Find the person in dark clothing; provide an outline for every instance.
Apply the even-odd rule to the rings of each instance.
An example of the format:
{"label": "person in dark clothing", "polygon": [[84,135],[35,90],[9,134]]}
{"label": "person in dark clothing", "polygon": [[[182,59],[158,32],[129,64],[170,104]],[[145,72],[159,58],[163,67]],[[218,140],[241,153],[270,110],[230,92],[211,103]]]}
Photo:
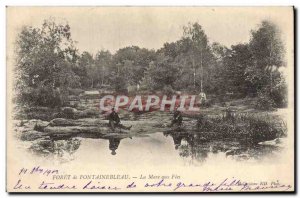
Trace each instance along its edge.
{"label": "person in dark clothing", "polygon": [[177,108],[174,113],[173,115],[173,119],[171,125],[172,127],[175,123],[175,125],[180,126],[182,125],[183,118],[181,112],[177,109],[179,108]]}
{"label": "person in dark clothing", "polygon": [[112,111],[108,117],[109,121],[109,125],[112,129],[113,130],[117,127],[118,127],[122,129],[130,130],[132,126],[128,127],[125,126],[121,124],[121,122],[118,114],[116,113],[114,108],[112,108]]}

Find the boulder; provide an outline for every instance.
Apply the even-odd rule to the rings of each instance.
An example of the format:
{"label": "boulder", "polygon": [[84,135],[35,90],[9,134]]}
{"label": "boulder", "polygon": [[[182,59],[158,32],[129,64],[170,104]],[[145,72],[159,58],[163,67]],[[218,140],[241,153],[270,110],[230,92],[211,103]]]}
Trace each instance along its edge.
{"label": "boulder", "polygon": [[24,141],[32,141],[37,139],[44,138],[46,135],[44,133],[33,130],[29,131],[26,131],[22,133],[20,139]]}
{"label": "boulder", "polygon": [[74,119],[75,118],[77,113],[77,109],[70,107],[63,107],[62,110],[59,115],[61,117]]}
{"label": "boulder", "polygon": [[44,131],[48,134],[68,134],[85,133],[96,133],[103,134],[107,133],[110,129],[107,127],[102,127],[84,126],[64,126],[66,127],[61,126],[49,127],[49,126],[44,129]]}
{"label": "boulder", "polygon": [[66,114],[69,114],[74,113],[78,110],[76,108],[68,107],[62,107],[62,112]]}
{"label": "boulder", "polygon": [[74,120],[72,119],[60,118],[56,118],[52,120],[51,119],[49,126],[100,126],[108,126],[108,122],[107,120],[103,120],[91,118],[86,118]]}
{"label": "boulder", "polygon": [[[103,134],[112,133],[111,129],[108,124],[108,120],[99,119],[95,118],[89,118],[77,119],[77,120],[61,118],[58,118],[51,120],[49,125],[44,130],[45,133],[53,135],[53,134],[58,135],[67,135],[79,133],[94,133]],[[152,133],[160,131],[162,132],[166,130],[159,124],[155,121],[147,121],[143,120],[139,121],[124,121],[126,120],[120,122],[125,126],[134,126],[129,130],[130,134],[145,133]]]}
{"label": "boulder", "polygon": [[99,113],[100,113],[98,110],[94,109],[88,109],[78,112],[78,114],[76,114],[76,117],[81,118],[88,118],[95,117],[99,117]]}
{"label": "boulder", "polygon": [[56,118],[52,120],[51,119],[49,126],[77,126],[82,124],[82,122],[75,120],[68,119],[62,118]]}
{"label": "boulder", "polygon": [[35,129],[36,127],[41,128],[46,128],[44,127],[48,126],[49,122],[41,120],[35,119],[31,119],[33,120],[30,120],[22,125],[24,126],[24,127],[32,129]]}

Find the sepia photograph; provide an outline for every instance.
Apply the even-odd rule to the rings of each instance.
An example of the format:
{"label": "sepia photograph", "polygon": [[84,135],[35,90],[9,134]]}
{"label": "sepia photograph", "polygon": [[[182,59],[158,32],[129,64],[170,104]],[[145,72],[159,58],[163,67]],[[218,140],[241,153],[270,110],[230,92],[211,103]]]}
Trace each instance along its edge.
{"label": "sepia photograph", "polygon": [[7,192],[92,192],[96,193],[139,192],[167,192],[171,193],[190,192],[208,193],[231,192],[295,192],[294,91],[294,7],[138,7],[131,6],[117,7],[23,7],[7,6],[6,11],[7,30],[6,69],[7,82],[6,101],[7,111],[6,152]]}

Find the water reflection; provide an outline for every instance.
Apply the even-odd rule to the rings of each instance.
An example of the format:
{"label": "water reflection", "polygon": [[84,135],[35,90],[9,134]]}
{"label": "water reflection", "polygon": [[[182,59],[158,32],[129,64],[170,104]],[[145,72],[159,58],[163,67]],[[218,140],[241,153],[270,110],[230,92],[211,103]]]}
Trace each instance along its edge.
{"label": "water reflection", "polygon": [[[261,159],[268,154],[275,153],[281,149],[277,143],[273,145],[248,145],[233,139],[227,140],[209,140],[205,138],[208,135],[200,133],[184,132],[179,130],[166,132],[150,134],[147,136],[140,136],[136,135],[132,137],[127,134],[110,134],[106,136],[100,136],[97,134],[77,134],[72,137],[68,136],[67,137],[59,136],[40,139],[33,141],[29,149],[34,152],[46,156],[55,156],[64,160],[64,162],[74,160],[75,156],[81,158],[84,153],[94,152],[93,156],[102,153],[106,153],[111,156],[114,161],[125,156],[133,158],[133,155],[143,155],[143,152],[147,152],[147,158],[157,158],[162,161],[164,160],[160,153],[166,152],[175,159],[182,160],[191,164],[201,164],[217,156],[221,157],[223,159],[238,160]],[[91,139],[94,145],[90,145]],[[81,148],[81,152],[77,151]],[[102,145],[99,147],[96,145]]]}
{"label": "water reflection", "polygon": [[121,138],[109,138],[109,149],[111,150],[111,154],[114,155],[116,155],[116,150],[117,150],[121,140]]}
{"label": "water reflection", "polygon": [[261,159],[265,156],[274,154],[274,152],[280,151],[283,149],[277,144],[265,145],[246,143],[248,142],[233,139],[227,140],[207,140],[202,133],[193,133],[178,131],[179,130],[171,132],[164,132],[164,136],[168,137],[170,136],[173,140],[175,149],[178,150],[179,157],[186,158],[190,158],[192,162],[194,160],[201,163],[205,162],[205,160],[213,155],[223,154],[225,158],[230,157],[237,160]]}
{"label": "water reflection", "polygon": [[32,143],[32,145],[28,148],[32,151],[38,154],[44,155],[54,154],[60,157],[62,157],[65,155],[71,155],[77,151],[75,150],[78,150],[81,144],[81,140],[80,140],[76,138],[56,139],[48,138],[44,138],[42,139],[38,139]]}
{"label": "water reflection", "polygon": [[[30,150],[37,154],[45,156],[50,155],[56,155],[59,157],[63,157],[66,155],[73,155],[79,148],[81,144],[81,140],[76,137],[66,136],[61,136],[59,137],[54,137],[38,139],[32,142],[31,146],[29,147],[29,151]],[[97,135],[88,134],[81,136],[81,138],[102,139],[108,140],[109,144],[109,150],[111,151],[111,155],[116,155],[117,153],[116,151],[118,148],[122,139],[125,139],[123,138],[117,137],[111,136],[113,137],[100,137]]]}
{"label": "water reflection", "polygon": [[205,160],[208,156],[208,152],[210,152],[210,148],[199,135],[200,134],[177,131],[172,131],[174,132],[164,132],[165,137],[171,136],[173,140],[174,144],[176,150],[179,150],[179,156],[183,158],[186,158],[191,157],[192,160],[196,159],[199,162],[204,162]]}

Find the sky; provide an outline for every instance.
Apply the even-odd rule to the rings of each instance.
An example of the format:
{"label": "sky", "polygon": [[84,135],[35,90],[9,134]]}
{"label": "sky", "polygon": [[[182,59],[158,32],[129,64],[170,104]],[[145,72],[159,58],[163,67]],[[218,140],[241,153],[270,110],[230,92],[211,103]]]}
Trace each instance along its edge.
{"label": "sky", "polygon": [[[93,54],[100,50],[108,50],[114,53],[117,49],[134,45],[144,48],[153,49],[158,49],[162,47],[165,42],[172,42],[180,39],[183,33],[183,27],[189,23],[198,22],[203,28],[209,39],[210,43],[214,42],[218,42],[228,47],[235,44],[248,42],[250,38],[250,31],[257,28],[259,24],[262,20],[269,20],[275,22],[283,31],[287,26],[287,22],[290,21],[290,8],[269,7],[242,7],[148,7],[48,7],[9,7],[7,11],[8,27],[10,38],[14,37],[23,25],[39,26],[40,27],[44,19],[54,18],[58,22],[68,22],[71,28],[71,32],[73,40],[78,41],[76,45],[80,52],[87,51]],[[289,36],[287,34],[282,36]]]}

